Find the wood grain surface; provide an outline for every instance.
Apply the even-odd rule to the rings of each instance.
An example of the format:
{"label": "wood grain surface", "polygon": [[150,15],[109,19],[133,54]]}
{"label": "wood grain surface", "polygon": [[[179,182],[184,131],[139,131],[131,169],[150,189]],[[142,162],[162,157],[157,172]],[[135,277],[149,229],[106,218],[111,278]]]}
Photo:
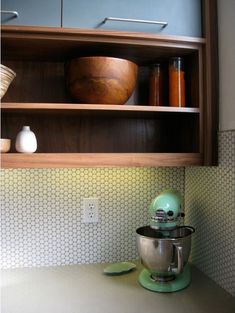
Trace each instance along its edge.
{"label": "wood grain surface", "polygon": [[2,154],[1,159],[3,169],[4,168],[53,168],[96,167],[149,167],[164,166],[168,167],[177,166],[187,166],[202,165],[202,154],[169,154],[165,153],[159,154],[140,154],[136,153],[128,154],[101,154],[93,153],[95,154],[41,154],[37,153],[31,154],[9,153],[7,154]]}
{"label": "wood grain surface", "polygon": [[97,56],[91,56],[89,57],[84,57],[76,58],[67,63],[65,73],[68,89],[75,100],[81,103],[86,103],[93,104],[91,103],[106,104],[115,104],[120,105],[125,104],[132,94],[136,85],[138,71],[138,67],[135,63],[125,59],[111,57]]}

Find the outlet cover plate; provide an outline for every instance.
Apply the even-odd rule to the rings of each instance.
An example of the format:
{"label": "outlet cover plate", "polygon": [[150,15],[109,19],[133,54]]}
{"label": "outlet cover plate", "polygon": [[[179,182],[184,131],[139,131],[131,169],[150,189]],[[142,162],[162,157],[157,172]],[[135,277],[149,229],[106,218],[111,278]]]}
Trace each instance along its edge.
{"label": "outlet cover plate", "polygon": [[82,222],[85,223],[98,223],[99,221],[98,202],[98,198],[83,198],[82,201],[82,214],[83,212],[82,218]]}

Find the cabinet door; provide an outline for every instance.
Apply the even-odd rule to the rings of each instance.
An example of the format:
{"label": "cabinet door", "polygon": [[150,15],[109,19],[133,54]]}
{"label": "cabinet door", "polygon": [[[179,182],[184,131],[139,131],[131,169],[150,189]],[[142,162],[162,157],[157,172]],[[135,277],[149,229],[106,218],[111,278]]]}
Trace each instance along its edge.
{"label": "cabinet door", "polygon": [[18,11],[18,17],[14,17],[12,14],[8,14],[1,13],[1,23],[7,25],[5,24],[14,25],[20,25],[43,26],[53,26],[57,27],[61,26],[61,0],[39,0],[41,1],[35,0],[2,0],[1,5],[1,11]]}
{"label": "cabinet door", "polygon": [[[97,28],[104,29],[135,31],[139,31],[155,33],[178,35],[201,37],[201,0],[117,0],[63,0],[63,27]],[[105,23],[101,22],[107,17],[149,20],[163,21],[168,22],[168,26],[163,29],[160,25],[131,22],[109,21]]]}

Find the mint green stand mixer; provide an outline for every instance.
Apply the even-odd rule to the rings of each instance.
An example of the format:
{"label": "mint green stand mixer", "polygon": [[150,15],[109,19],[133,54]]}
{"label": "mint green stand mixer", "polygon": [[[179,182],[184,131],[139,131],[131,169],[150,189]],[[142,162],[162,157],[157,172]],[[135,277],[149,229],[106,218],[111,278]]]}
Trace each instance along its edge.
{"label": "mint green stand mixer", "polygon": [[184,216],[182,209],[182,198],[179,192],[172,190],[166,190],[154,199],[151,204],[149,209],[150,217],[150,225],[138,228],[136,231],[137,235],[137,247],[143,266],[145,267],[139,276],[139,282],[143,287],[152,291],[161,292],[174,292],[185,288],[190,284],[191,278],[190,268],[188,263],[191,247],[191,236],[196,230],[190,226],[179,226],[181,220]]}

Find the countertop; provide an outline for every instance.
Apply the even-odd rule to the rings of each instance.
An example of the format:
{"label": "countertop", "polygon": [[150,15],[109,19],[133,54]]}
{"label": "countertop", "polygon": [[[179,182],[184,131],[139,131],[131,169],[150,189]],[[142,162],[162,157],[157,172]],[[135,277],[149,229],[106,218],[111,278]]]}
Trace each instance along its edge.
{"label": "countertop", "polygon": [[2,271],[2,277],[1,284],[2,290],[1,313],[87,313],[173,313],[235,313],[235,299],[196,268],[192,267],[192,281],[190,286],[185,289],[178,292],[165,294],[152,292],[145,289],[138,284],[138,275],[142,267],[138,262],[134,262],[137,264],[137,270],[120,276],[107,276],[102,273],[107,264],[74,265],[66,266],[14,269]]}

